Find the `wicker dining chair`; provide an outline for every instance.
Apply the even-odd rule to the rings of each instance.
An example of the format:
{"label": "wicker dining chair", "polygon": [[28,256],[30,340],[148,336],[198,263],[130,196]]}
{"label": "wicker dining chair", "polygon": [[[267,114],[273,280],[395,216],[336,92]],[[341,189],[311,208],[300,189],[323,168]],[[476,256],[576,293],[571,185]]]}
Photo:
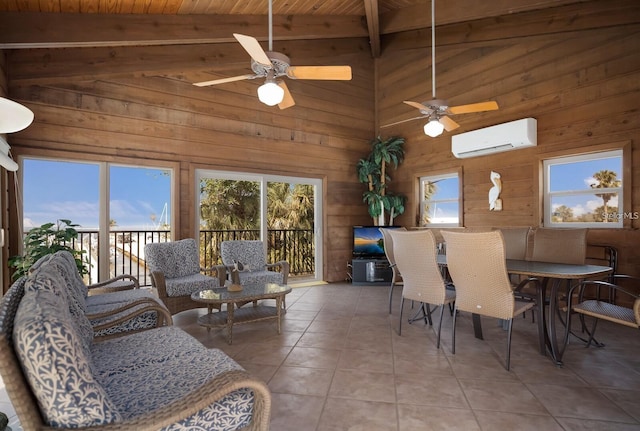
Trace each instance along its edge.
{"label": "wicker dining chair", "polygon": [[[640,296],[637,292],[640,287],[640,278],[631,276],[618,274],[612,277],[613,283],[596,280],[586,280],[572,287],[569,292],[570,301],[577,297],[577,304],[569,306],[571,311],[580,314],[583,329],[589,336],[586,347],[590,346],[594,340],[595,333],[599,320],[604,320],[625,326],[640,329]],[[584,320],[587,316],[593,318],[591,330],[586,327]],[[624,301],[630,303],[632,307],[626,307]],[[596,342],[600,347],[602,344]],[[576,291],[577,295],[572,294]]]}
{"label": "wicker dining chair", "polygon": [[[510,361],[511,341],[513,318],[528,310],[534,310],[535,302],[518,300],[515,296],[506,268],[505,245],[501,231],[491,231],[487,232],[442,232],[447,245],[447,266],[456,289],[456,299],[453,319],[452,342],[452,353],[455,354],[456,317],[459,310],[499,319],[507,322],[507,345],[505,369],[510,370]],[[526,279],[521,284],[533,283],[539,288],[537,279]]]}
{"label": "wicker dining chair", "polygon": [[[389,234],[390,230],[382,227],[379,229],[383,237],[384,251],[390,266],[392,270],[392,276],[389,293],[389,314],[393,313],[392,312],[392,305],[394,286],[402,284],[402,277],[400,272],[397,267],[394,254],[393,247],[393,237]],[[400,228],[396,228],[393,230],[399,230],[406,231],[406,228],[402,227]]]}
{"label": "wicker dining chair", "polygon": [[431,317],[430,305],[440,306],[440,318],[437,331],[437,347],[440,348],[440,339],[444,307],[456,300],[456,292],[452,289],[447,289],[447,285],[443,279],[437,260],[436,242],[433,234],[429,230],[407,231],[394,230],[387,232],[391,235],[393,242],[393,248],[396,264],[403,278],[402,298],[400,308],[399,334],[401,336],[403,308],[405,299],[421,303],[421,308],[430,325],[432,324]]}

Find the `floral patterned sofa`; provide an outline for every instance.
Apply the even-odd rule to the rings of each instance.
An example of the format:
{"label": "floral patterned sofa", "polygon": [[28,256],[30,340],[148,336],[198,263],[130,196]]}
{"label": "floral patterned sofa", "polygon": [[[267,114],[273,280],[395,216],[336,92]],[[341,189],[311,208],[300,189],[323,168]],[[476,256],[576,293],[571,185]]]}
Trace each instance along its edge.
{"label": "floral patterned sofa", "polygon": [[270,406],[270,393],[264,382],[253,378],[221,350],[206,348],[187,333],[173,326],[158,327],[141,332],[121,332],[119,336],[96,338],[93,327],[77,298],[73,287],[50,260],[36,264],[27,277],[16,281],[0,302],[0,373],[24,430],[60,429],[123,430],[181,430],[185,429],[230,430],[268,430]]}
{"label": "floral patterned sofa", "polygon": [[67,251],[59,251],[53,254],[45,256],[33,265],[30,272],[42,267],[46,267],[60,275],[66,284],[70,300],[74,301],[76,307],[86,314],[94,330],[94,337],[109,337],[124,332],[132,332],[144,330],[163,325],[165,320],[171,323],[171,316],[164,304],[148,289],[137,288],[98,294],[90,294],[90,289],[84,282],[78,270],[73,255]]}

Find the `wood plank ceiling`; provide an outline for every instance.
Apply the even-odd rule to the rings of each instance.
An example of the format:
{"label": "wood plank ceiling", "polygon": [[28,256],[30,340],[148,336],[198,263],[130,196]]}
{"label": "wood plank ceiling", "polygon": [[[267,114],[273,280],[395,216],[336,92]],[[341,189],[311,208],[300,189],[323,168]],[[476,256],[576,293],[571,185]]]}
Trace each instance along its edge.
{"label": "wood plank ceiling", "polygon": [[[268,13],[268,0],[153,0],[60,0],[38,1],[5,0],[0,3],[0,49],[107,46],[138,46],[233,42],[232,33],[250,28],[253,36],[264,42],[268,37],[268,26],[265,17]],[[380,35],[429,27],[431,19],[429,0],[273,0],[274,23],[273,40],[325,39],[368,36],[373,57],[379,57],[381,52]],[[596,0],[494,0],[487,2],[472,0],[457,0],[436,2],[436,25],[442,25],[590,1]],[[147,18],[153,14],[153,21]]]}

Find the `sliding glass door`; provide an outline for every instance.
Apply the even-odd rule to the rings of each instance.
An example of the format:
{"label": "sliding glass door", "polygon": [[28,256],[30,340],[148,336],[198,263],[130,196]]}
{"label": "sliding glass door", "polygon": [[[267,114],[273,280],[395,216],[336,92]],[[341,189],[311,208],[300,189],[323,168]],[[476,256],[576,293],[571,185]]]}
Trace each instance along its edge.
{"label": "sliding glass door", "polygon": [[287,260],[291,267],[290,279],[320,280],[322,276],[321,213],[322,182],[318,179],[287,177],[216,171],[200,170],[197,174],[197,224],[200,230],[201,253],[204,265],[219,263],[219,245],[221,241],[259,239],[264,241],[268,262]]}

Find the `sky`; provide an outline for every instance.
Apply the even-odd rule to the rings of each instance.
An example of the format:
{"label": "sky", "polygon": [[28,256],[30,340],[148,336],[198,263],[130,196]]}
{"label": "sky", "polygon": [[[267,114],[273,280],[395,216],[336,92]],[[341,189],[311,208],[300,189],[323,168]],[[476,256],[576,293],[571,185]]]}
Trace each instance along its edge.
{"label": "sky", "polygon": [[[61,219],[68,219],[84,228],[97,228],[99,220],[99,182],[100,164],[25,159],[22,167],[24,212],[24,227],[28,228]],[[157,169],[109,165],[110,183],[110,219],[115,220],[117,228],[137,230],[155,230],[160,223],[171,221],[170,178],[167,171]],[[594,182],[593,174],[600,170],[607,169],[618,173],[618,178],[622,180],[622,170],[620,157],[601,160],[559,165],[554,165],[551,170],[553,190],[591,190],[590,184]],[[575,216],[591,212],[603,204],[603,200],[590,192],[582,195],[564,196],[552,203],[554,208],[562,204],[571,207]],[[439,180],[433,199],[457,198],[458,193],[457,180]],[[457,203],[438,203],[434,219],[445,221],[457,220],[458,212]],[[617,206],[617,198],[613,198],[608,205],[613,207]],[[487,176],[487,193],[492,185]]]}
{"label": "sky", "polygon": [[[68,219],[84,228],[97,228],[99,221],[99,187],[100,165],[96,164],[26,159],[22,167],[24,212],[24,225],[26,229],[49,222],[55,222],[59,219]],[[156,169],[110,165],[110,219],[115,221],[118,228],[126,229],[153,230],[162,222],[170,222],[171,214],[170,188],[171,180],[166,171]]]}

